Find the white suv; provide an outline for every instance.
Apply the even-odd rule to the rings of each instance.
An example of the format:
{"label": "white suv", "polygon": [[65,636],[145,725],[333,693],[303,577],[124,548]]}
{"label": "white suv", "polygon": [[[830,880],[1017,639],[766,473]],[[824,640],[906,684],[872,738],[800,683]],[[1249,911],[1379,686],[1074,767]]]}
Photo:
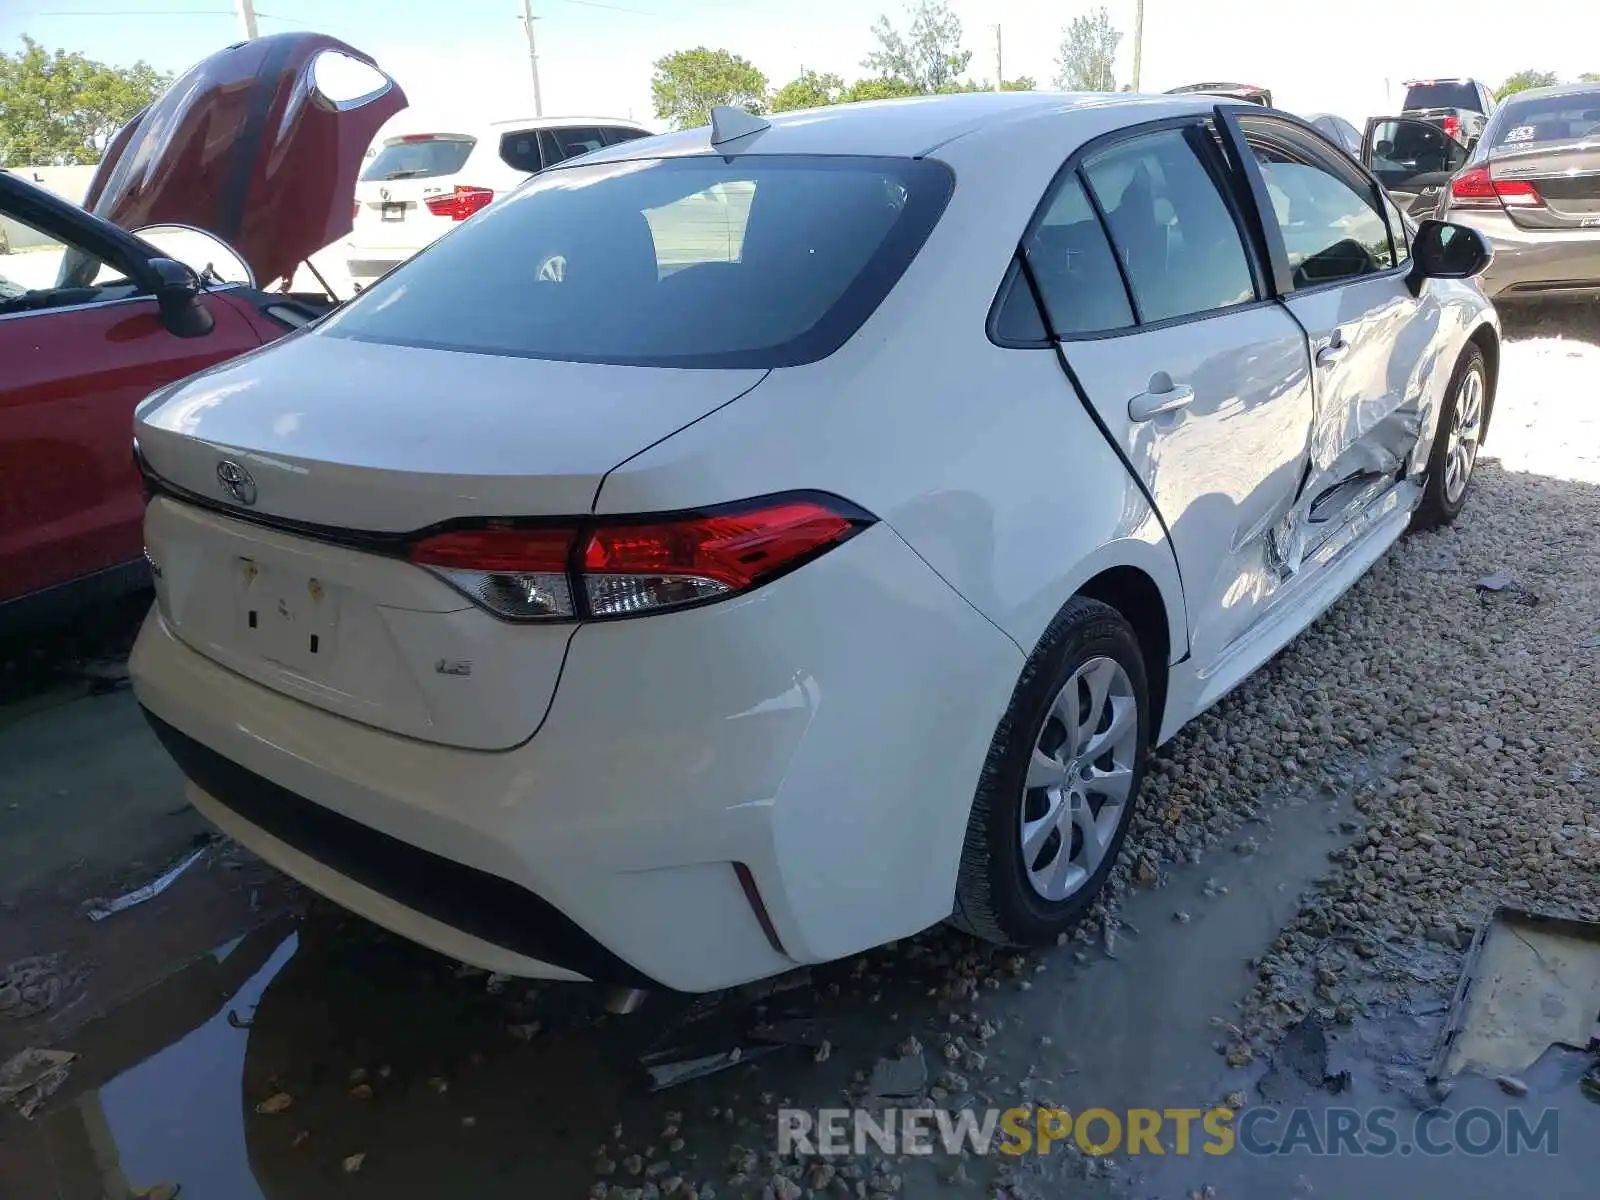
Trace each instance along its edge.
{"label": "white suv", "polygon": [[361,175],[355,191],[354,227],[348,241],[348,273],[358,291],[536,172],[570,158],[617,143],[650,135],[650,131],[634,122],[608,118],[561,117],[505,120],[491,123],[474,133],[415,133],[385,138]]}

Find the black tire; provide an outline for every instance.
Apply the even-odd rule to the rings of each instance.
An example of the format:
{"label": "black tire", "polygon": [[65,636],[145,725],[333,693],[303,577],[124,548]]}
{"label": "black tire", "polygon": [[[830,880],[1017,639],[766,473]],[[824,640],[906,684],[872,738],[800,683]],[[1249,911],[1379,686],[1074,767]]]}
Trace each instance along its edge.
{"label": "black tire", "polygon": [[[1429,458],[1422,500],[1414,513],[1409,527],[1412,532],[1441,528],[1450,525],[1461,512],[1470,493],[1482,432],[1490,401],[1487,372],[1482,352],[1476,344],[1468,343],[1459,360],[1449,382],[1438,418],[1437,429]],[[1479,390],[1474,453],[1459,493],[1452,497],[1447,479],[1451,449],[1451,432],[1464,396],[1464,388],[1470,376],[1475,374]]]}
{"label": "black tire", "polygon": [[[1114,866],[1132,818],[1148,755],[1150,738],[1149,691],[1144,663],[1135,633],[1119,612],[1102,602],[1076,596],[1057,614],[1025,668],[992,741],[972,807],[960,866],[951,923],[982,939],[1005,945],[1047,945],[1087,914]],[[1028,764],[1058,695],[1080,667],[1101,655],[1116,661],[1131,682],[1138,722],[1131,781],[1119,824],[1099,865],[1077,891],[1060,901],[1045,900],[1029,881],[1020,839]]]}

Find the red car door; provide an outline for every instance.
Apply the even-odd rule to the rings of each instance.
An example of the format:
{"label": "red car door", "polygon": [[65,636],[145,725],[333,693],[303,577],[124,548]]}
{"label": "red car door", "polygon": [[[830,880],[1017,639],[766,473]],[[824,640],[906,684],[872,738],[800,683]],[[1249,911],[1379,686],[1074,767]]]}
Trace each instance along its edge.
{"label": "red car door", "polygon": [[[136,295],[14,311],[0,298],[0,559],[0,603],[137,561],[142,554],[142,495],[130,451],[133,409],[151,390],[263,343],[248,319],[218,293],[202,297],[216,325],[204,337],[180,338],[164,329],[154,298]],[[0,256],[0,279],[6,276],[7,256]]]}

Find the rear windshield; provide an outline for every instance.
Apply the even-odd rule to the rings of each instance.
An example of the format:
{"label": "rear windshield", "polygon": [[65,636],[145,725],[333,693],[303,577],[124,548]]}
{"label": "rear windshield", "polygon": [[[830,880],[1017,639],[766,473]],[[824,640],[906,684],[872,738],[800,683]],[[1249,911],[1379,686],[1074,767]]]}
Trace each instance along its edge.
{"label": "rear windshield", "polygon": [[1469,81],[1441,81],[1409,85],[1404,104],[1405,109],[1451,108],[1480,111],[1482,106],[1475,88]]}
{"label": "rear windshield", "polygon": [[730,160],[713,156],[581,165],[547,171],[457,229],[355,298],[322,327],[330,335],[453,350],[593,362],[692,367],[776,367],[813,361],[835,351],[878,306],[924,242],[948,200],[954,182],[947,168],[933,161],[890,158],[747,155]]}
{"label": "rear windshield", "polygon": [[383,181],[408,178],[427,178],[454,174],[462,168],[474,145],[474,138],[452,136],[414,136],[384,145],[360,176],[362,181]]}
{"label": "rear windshield", "polygon": [[1592,93],[1512,101],[1499,117],[1492,145],[1511,147],[1600,137],[1600,89]]}

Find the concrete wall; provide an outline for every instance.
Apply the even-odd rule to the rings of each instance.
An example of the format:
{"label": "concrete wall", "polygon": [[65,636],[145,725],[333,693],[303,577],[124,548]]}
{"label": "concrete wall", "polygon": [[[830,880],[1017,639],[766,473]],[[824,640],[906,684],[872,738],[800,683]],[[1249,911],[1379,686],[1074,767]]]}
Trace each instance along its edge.
{"label": "concrete wall", "polygon": [[[75,204],[81,204],[97,167],[92,166],[74,166],[16,167],[7,169],[7,173],[44,188]],[[13,250],[23,250],[47,243],[45,238],[1,216],[0,221],[5,240]]]}

